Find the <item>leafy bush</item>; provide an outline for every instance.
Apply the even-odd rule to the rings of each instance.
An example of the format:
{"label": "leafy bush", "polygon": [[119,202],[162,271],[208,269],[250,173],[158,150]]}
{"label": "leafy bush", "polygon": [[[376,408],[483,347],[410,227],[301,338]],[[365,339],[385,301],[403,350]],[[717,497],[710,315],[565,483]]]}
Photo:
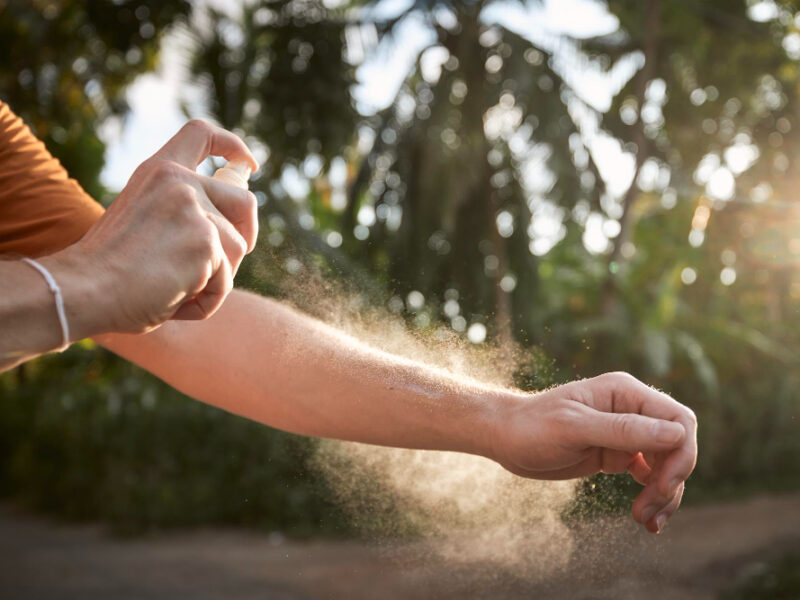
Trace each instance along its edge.
{"label": "leafy bush", "polygon": [[145,528],[222,523],[284,530],[296,536],[321,531],[336,532],[344,526],[340,515],[329,501],[324,485],[305,468],[305,460],[313,449],[313,441],[274,430],[188,399],[148,374],[102,350],[84,345],[57,357],[47,356],[26,365],[22,370],[0,376],[0,494],[15,497],[34,508],[76,519],[99,518],[120,532],[133,532]]}

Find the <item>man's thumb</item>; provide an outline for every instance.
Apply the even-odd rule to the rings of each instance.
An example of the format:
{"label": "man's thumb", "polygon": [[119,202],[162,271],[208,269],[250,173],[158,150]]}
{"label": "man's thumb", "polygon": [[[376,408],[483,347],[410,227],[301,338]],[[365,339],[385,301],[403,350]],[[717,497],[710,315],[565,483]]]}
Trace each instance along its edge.
{"label": "man's thumb", "polygon": [[582,425],[578,427],[578,433],[583,435],[586,443],[592,446],[601,447],[633,453],[642,452],[655,452],[673,449],[681,443],[686,433],[684,428],[680,423],[629,413],[607,413],[593,410],[585,418]]}

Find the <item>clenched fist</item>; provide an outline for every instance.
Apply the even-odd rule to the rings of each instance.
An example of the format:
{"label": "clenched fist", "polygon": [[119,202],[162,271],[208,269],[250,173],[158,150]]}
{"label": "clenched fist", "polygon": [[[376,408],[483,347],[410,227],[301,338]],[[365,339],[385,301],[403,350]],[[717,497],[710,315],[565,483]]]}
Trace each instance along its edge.
{"label": "clenched fist", "polygon": [[140,165],[105,214],[78,243],[52,258],[63,266],[71,266],[97,281],[105,298],[93,335],[106,332],[143,333],[154,329],[169,319],[206,319],[219,308],[232,288],[234,276],[244,255],[253,249],[257,235],[257,206],[253,194],[228,183],[198,174],[195,169],[208,155],[224,156],[227,160],[247,162],[255,171],[257,164],[242,140],[234,134],[202,121],[189,122],[153,156]]}

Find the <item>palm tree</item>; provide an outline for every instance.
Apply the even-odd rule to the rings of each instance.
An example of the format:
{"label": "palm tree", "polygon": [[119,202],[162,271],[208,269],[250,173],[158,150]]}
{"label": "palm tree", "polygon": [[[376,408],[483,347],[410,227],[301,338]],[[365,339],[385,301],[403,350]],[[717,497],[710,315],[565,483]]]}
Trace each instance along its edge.
{"label": "palm tree", "polygon": [[[268,144],[271,152],[268,195],[283,214],[297,208],[284,201],[275,180],[286,164],[300,164],[310,150],[326,159],[338,155],[348,156],[354,171],[343,208],[330,216],[344,240],[340,251],[325,254],[338,257],[339,266],[358,264],[401,299],[414,291],[426,300],[424,310],[412,294],[407,312],[436,312],[462,331],[469,321],[485,321],[498,340],[534,340],[538,291],[536,258],[531,251],[530,223],[535,199],[523,183],[523,167],[533,154],[544,157],[541,168],[552,175],[541,196],[568,208],[583,200],[597,206],[602,181],[569,110],[568,102],[578,98],[553,66],[549,50],[498,25],[486,25],[481,18],[490,1],[456,2],[420,0],[390,19],[377,18],[372,1],[348,10],[327,11],[318,3],[293,1],[246,8],[236,26],[242,39],[226,41],[224,31],[233,21],[213,12],[211,33],[201,40],[194,71],[208,82],[216,116],[228,127],[238,127]],[[374,28],[380,44],[403,43],[396,33],[411,20],[434,34],[432,43],[419,54],[390,106],[374,115],[356,115],[347,92],[352,80],[352,68],[344,59],[343,33],[346,27]],[[421,56],[432,47],[443,55],[441,71],[434,77],[423,72]],[[363,155],[353,155],[357,126],[371,131],[372,147]],[[260,109],[251,120],[237,108],[257,101]],[[316,220],[331,220],[321,211]],[[254,67],[264,75],[253,77]]]}

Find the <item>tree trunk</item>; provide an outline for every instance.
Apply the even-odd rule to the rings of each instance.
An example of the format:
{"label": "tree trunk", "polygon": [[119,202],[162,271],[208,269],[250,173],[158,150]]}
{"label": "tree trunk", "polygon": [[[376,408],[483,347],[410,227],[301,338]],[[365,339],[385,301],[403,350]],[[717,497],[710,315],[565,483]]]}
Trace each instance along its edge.
{"label": "tree trunk", "polygon": [[620,232],[614,240],[612,251],[609,258],[609,271],[604,290],[604,315],[609,316],[615,312],[617,304],[616,274],[618,265],[623,261],[622,250],[625,244],[632,238],[633,222],[633,207],[638,196],[636,181],[643,165],[648,156],[649,141],[645,133],[642,118],[642,110],[645,102],[647,86],[656,75],[656,66],[658,58],[658,41],[661,23],[661,0],[645,0],[643,19],[644,40],[643,47],[645,63],[637,76],[636,91],[638,118],[633,127],[632,140],[636,146],[635,165],[633,179],[623,199],[622,207],[623,211],[620,220]]}
{"label": "tree trunk", "polygon": [[501,288],[501,281],[506,271],[508,262],[507,255],[507,241],[500,234],[495,220],[499,210],[496,188],[490,188],[487,205],[490,234],[490,238],[494,254],[498,261],[497,271],[494,277],[493,286],[494,296],[493,300],[494,326],[495,337],[499,345],[504,347],[508,346],[513,342],[512,321],[512,310],[510,294]]}

